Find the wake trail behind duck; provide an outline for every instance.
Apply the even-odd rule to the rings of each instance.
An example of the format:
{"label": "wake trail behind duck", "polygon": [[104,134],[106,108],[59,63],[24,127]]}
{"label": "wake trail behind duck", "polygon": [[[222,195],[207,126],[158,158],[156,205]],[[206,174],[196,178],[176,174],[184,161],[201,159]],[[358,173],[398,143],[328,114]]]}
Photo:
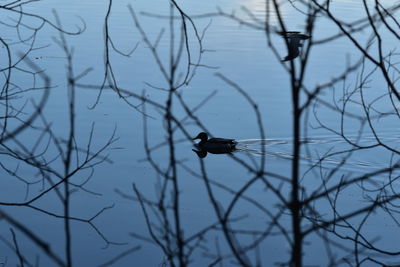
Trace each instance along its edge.
{"label": "wake trail behind duck", "polygon": [[[293,142],[291,138],[284,138],[282,139],[252,139],[236,140],[236,152],[246,153],[252,155],[265,155],[268,157],[285,160],[293,160],[292,147]],[[313,155],[300,155],[300,159],[303,164],[322,164],[326,167],[340,165],[343,159],[340,157],[332,157],[321,159],[319,154],[325,154],[320,152],[328,150],[333,147],[340,147],[347,144],[343,139],[336,136],[313,136],[315,137],[300,140],[300,143],[310,145],[309,148]],[[387,163],[381,162],[370,161],[367,159],[353,158],[353,160],[347,158],[345,165],[351,168],[363,167],[364,168],[376,168],[386,166]],[[387,142],[394,143],[398,143],[400,139],[396,136],[388,135],[381,138]],[[371,144],[375,140],[373,136],[363,136],[362,141],[363,144]],[[354,135],[354,139],[356,139],[357,135]]]}

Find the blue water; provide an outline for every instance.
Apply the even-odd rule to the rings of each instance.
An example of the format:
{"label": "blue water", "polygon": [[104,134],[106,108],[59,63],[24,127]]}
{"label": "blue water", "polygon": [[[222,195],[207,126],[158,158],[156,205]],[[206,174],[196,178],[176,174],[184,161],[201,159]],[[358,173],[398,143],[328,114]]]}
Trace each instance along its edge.
{"label": "blue water", "polygon": [[[266,157],[266,170],[290,177],[292,142],[292,112],[289,76],[269,47],[263,32],[240,25],[232,19],[216,16],[196,19],[195,15],[217,12],[217,6],[228,13],[236,9],[236,15],[247,21],[252,21],[241,9],[242,4],[259,19],[265,18],[265,2],[260,0],[180,1],[182,9],[195,17],[194,21],[201,32],[206,28],[203,45],[207,51],[202,56],[202,62],[207,68],[198,68],[190,84],[180,89],[188,107],[194,107],[216,91],[212,98],[195,113],[213,136],[238,139],[240,147],[232,154],[250,164],[259,164],[263,150]],[[71,195],[71,216],[88,219],[105,207],[111,207],[93,221],[110,245],[89,225],[81,222],[72,222],[73,263],[77,266],[97,266],[107,262],[124,251],[139,245],[140,249],[117,261],[114,266],[162,266],[166,260],[161,250],[155,245],[132,237],[131,233],[150,238],[143,213],[138,202],[128,198],[134,198],[133,183],[147,199],[156,200],[160,178],[145,159],[143,123],[143,115],[122,101],[115,92],[104,90],[95,109],[89,109],[96,101],[99,90],[76,88],[76,144],[85,148],[94,122],[92,150],[98,149],[107,142],[115,130],[115,141],[102,154],[110,160],[96,166],[93,175],[84,187],[94,194],[78,190]],[[166,30],[159,44],[161,59],[168,64],[168,20],[143,15],[141,11],[168,16],[168,1],[137,1],[114,1],[110,22],[111,37],[116,47],[125,53],[138,45],[130,58],[111,52],[112,66],[120,87],[140,95],[144,92],[147,98],[164,103],[168,93],[149,87],[146,82],[158,87],[167,87],[150,51],[135,27],[126,4],[131,3],[150,40],[155,41],[162,28]],[[94,68],[79,83],[101,85],[104,73],[103,57],[104,53],[103,22],[108,3],[100,1],[41,1],[27,5],[25,10],[45,17],[54,22],[52,10],[56,10],[66,31],[73,31],[82,26],[81,17],[86,25],[85,32],[76,36],[67,36],[68,45],[74,48],[74,66],[76,75],[88,68]],[[176,156],[182,163],[178,169],[182,224],[186,238],[216,221],[215,212],[209,200],[203,180],[195,176],[192,172],[200,173],[199,162],[191,142],[176,142]],[[31,59],[48,73],[53,86],[44,114],[56,135],[67,138],[68,124],[65,56],[52,38],[58,38],[58,32],[47,25],[38,33],[37,46],[47,46],[32,52]],[[309,122],[302,124],[308,131],[300,157],[301,163],[302,183],[309,191],[322,185],[321,178],[343,159],[338,154],[319,164],[320,156],[350,147],[341,138],[319,127],[311,111]],[[310,88],[330,80],[335,74],[343,72],[348,56],[355,62],[361,54],[344,38],[313,48],[304,82]],[[23,207],[3,208],[49,243],[56,252],[64,259],[64,243],[63,220]],[[210,179],[234,190],[240,188],[253,176],[229,155],[209,155],[203,159]],[[328,184],[336,184],[342,175],[355,176],[389,166],[391,152],[380,149],[356,152]],[[3,170],[0,175],[1,202],[21,202],[38,194],[44,189],[41,182],[31,185],[27,194],[25,184],[17,180]],[[235,224],[235,229],[265,231],[271,220],[255,206],[241,199],[235,208],[232,217],[244,217]],[[391,232],[398,227],[387,215],[376,216],[365,226],[367,235],[380,236],[379,246],[396,248],[398,238]],[[221,232],[213,231],[206,236],[204,247],[197,249],[193,256],[193,266],[205,266],[213,261],[211,257],[220,248],[222,254],[230,252]],[[290,258],[288,243],[279,236],[272,236],[260,245],[260,260],[264,267]],[[162,115],[153,107],[146,105],[149,144],[153,146],[164,142],[167,135]],[[310,236],[304,249],[305,263],[320,266],[327,265],[327,256],[320,239]],[[260,137],[255,114],[242,95],[221,80],[215,73],[221,73],[244,89],[258,103],[267,139]],[[383,142],[399,148],[399,120],[391,118],[377,121],[377,127]],[[355,185],[343,191],[338,205],[343,213],[366,203],[362,190]],[[278,210],[276,197],[260,182],[256,182],[246,193],[273,212]],[[335,11],[347,22],[363,16],[358,1],[334,1]],[[22,252],[33,263],[37,254],[41,257],[38,266],[52,266],[53,262],[46,258],[38,248],[17,231]],[[305,31],[304,17],[287,3],[281,10],[289,30]],[[35,170],[9,157],[2,157],[0,162],[32,181],[40,180]],[[381,76],[377,74],[372,76],[365,98],[372,99],[387,92],[386,86]],[[316,107],[318,118],[327,125],[336,128],[340,127],[340,116],[321,106]],[[34,204],[61,215],[63,207],[54,194],[49,194]],[[321,17],[313,40],[318,40],[337,32],[336,26]],[[0,261],[10,266],[18,264],[18,259],[9,247],[0,242]],[[40,99],[41,91],[27,91],[14,104],[21,107],[26,103],[28,112],[33,110],[30,99]],[[154,161],[165,169],[168,163],[168,148],[164,146],[154,152]],[[330,103],[335,96],[340,104],[341,85],[322,92],[322,98]],[[226,206],[232,198],[232,194],[216,186],[214,192],[222,206]],[[350,120],[345,123],[347,137],[357,139],[358,124]],[[22,87],[30,84],[32,78],[29,74],[16,72],[15,79]],[[386,51],[396,48],[398,40],[384,31]],[[279,35],[273,35],[272,40],[283,58],[286,54],[286,49]],[[38,133],[32,130],[23,133],[19,138],[30,146]],[[329,203],[324,198],[314,207],[330,216]],[[74,183],[81,183],[92,173],[89,168],[73,178]],[[1,236],[10,240],[9,224],[0,220]],[[361,139],[363,145],[374,144],[373,134],[368,130]],[[48,160],[57,156],[57,148],[52,144],[45,153]],[[184,127],[193,136],[203,130],[191,123]],[[6,27],[1,38],[16,39],[15,31]],[[189,41],[196,59],[198,48],[191,29]],[[346,87],[355,87],[357,75],[349,75]],[[348,108],[357,115],[364,112],[356,102]],[[290,216],[283,215],[283,226],[290,230],[291,224]],[[176,104],[174,111],[178,118],[185,116],[183,110]],[[239,235],[243,246],[253,240],[247,235]],[[290,187],[286,185],[279,188],[284,196],[289,196]],[[377,108],[389,109],[387,100],[377,103]],[[27,49],[24,45],[16,45],[13,54]],[[24,23],[34,25],[39,22],[31,17]],[[277,25],[276,16],[271,9],[272,24]],[[224,266],[232,266],[233,258],[227,258]],[[359,35],[359,40],[367,40],[368,33]],[[62,169],[61,162],[55,161],[53,167]],[[1,15],[1,19],[13,21],[9,16]],[[274,185],[279,186],[279,181],[270,178]],[[131,98],[132,104],[137,105],[141,102]],[[184,136],[179,132],[175,138],[180,140]],[[151,219],[157,221],[153,213]]]}

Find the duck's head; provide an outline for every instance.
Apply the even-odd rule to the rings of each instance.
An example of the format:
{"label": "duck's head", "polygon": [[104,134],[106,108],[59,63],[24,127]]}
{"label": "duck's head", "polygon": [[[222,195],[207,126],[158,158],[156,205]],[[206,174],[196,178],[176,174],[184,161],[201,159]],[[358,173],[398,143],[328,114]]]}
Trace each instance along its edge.
{"label": "duck's head", "polygon": [[199,142],[206,142],[208,139],[208,134],[204,132],[200,132],[196,137],[191,140],[193,140],[200,139],[201,141]]}

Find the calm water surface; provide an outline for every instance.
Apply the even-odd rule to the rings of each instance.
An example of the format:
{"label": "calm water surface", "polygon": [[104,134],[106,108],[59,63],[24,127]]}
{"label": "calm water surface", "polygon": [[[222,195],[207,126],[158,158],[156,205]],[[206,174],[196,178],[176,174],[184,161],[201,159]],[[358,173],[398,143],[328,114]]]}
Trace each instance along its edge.
{"label": "calm water surface", "polygon": [[[218,78],[214,73],[219,72],[236,82],[258,103],[266,132],[267,170],[290,176],[292,123],[290,86],[287,73],[269,48],[263,32],[247,28],[230,19],[218,16],[194,19],[197,27],[202,30],[209,25],[204,38],[204,48],[209,50],[203,56],[202,63],[213,68],[199,68],[191,84],[181,89],[188,106],[194,106],[215,91],[215,95],[195,114],[213,135],[247,141],[248,153],[236,152],[238,157],[250,162],[249,155],[258,161],[261,142],[255,117],[250,107],[240,94]],[[97,90],[79,89],[77,93],[76,131],[77,143],[82,146],[86,145],[93,121],[95,125],[93,148],[99,147],[107,141],[115,129],[118,140],[106,151],[113,163],[100,164],[86,187],[92,191],[101,194],[97,196],[79,191],[72,195],[71,212],[73,216],[87,218],[92,216],[103,207],[115,205],[93,221],[108,240],[125,245],[107,245],[92,228],[78,222],[72,222],[73,255],[76,266],[97,266],[135,245],[142,245],[140,250],[117,262],[114,266],[161,266],[165,259],[157,246],[132,238],[129,233],[149,234],[139,203],[120,196],[117,191],[133,197],[133,183],[150,199],[155,199],[158,178],[153,168],[146,162],[143,141],[143,115],[122,102],[114,92],[104,91],[95,109],[87,108],[96,101]],[[74,65],[76,74],[91,66],[94,70],[81,80],[86,84],[100,84],[104,73],[103,62],[104,47],[103,20],[107,7],[105,1],[43,1],[31,5],[30,9],[53,19],[52,9],[57,11],[66,30],[73,30],[82,25],[80,17],[86,22],[86,30],[80,36],[67,36],[68,44],[74,47]],[[131,58],[125,58],[113,52],[111,56],[114,71],[120,87],[146,96],[153,100],[164,101],[167,93],[149,87],[146,82],[159,87],[167,87],[149,50],[136,29],[127,7],[128,1],[115,1],[110,22],[111,36],[116,47],[125,52],[138,45]],[[51,40],[58,33],[46,25],[38,38],[38,44],[50,46],[34,52],[34,62],[48,72],[54,86],[45,113],[57,135],[66,136],[67,106],[65,80],[65,59],[60,48]],[[181,188],[181,215],[187,237],[215,220],[215,213],[210,204],[203,181],[179,167],[179,181]],[[356,59],[360,55],[347,40],[340,39],[312,50],[305,82],[310,87],[330,80],[334,74],[343,71],[346,57]],[[7,211],[28,224],[58,251],[63,251],[63,221],[53,218],[43,219],[43,215],[25,208],[14,208]],[[179,1],[189,16],[213,12],[219,7],[228,13],[232,11],[250,21],[241,10],[242,4],[262,20],[265,16],[265,1],[221,0],[217,1]],[[241,187],[249,178],[248,172],[226,155],[208,155],[205,161],[210,178],[233,189]],[[326,131],[311,127],[316,125],[311,115],[308,127],[308,151],[302,151],[302,167],[304,171],[326,152],[346,145],[340,138]],[[168,15],[168,4],[164,1],[132,1],[132,5],[150,39],[154,41],[161,29],[168,25],[165,19],[140,15],[140,11]],[[354,173],[385,166],[390,159],[390,153],[377,150],[374,154],[357,152],[342,170]],[[250,228],[264,229],[269,218],[244,202],[238,204],[234,214],[238,216],[247,215],[236,227],[243,229]],[[261,246],[261,261],[265,267],[289,257],[287,244],[278,238]],[[166,135],[161,114],[148,105],[148,141],[153,145],[164,142]],[[176,144],[176,153],[185,166],[199,172],[198,158],[192,151],[192,144],[186,141]],[[11,179],[2,183],[2,201],[21,201],[25,196],[25,188],[18,182]],[[358,17],[360,1],[334,1],[335,13],[350,21]],[[322,247],[311,237],[305,249],[305,263],[316,265],[326,264],[324,251],[313,253]],[[284,18],[290,30],[304,31],[304,17],[287,4],[283,9]],[[386,142],[397,145],[399,122],[382,120],[379,126]],[[272,209],[276,200],[260,186],[249,189],[248,194]],[[317,27],[315,41],[336,32],[336,27],[322,18]],[[340,117],[321,107],[317,113],[323,121],[330,125],[338,125]],[[389,235],[394,223],[388,222],[387,229],[382,236],[384,246],[398,245],[398,237]],[[344,206],[349,203],[363,204],[359,191],[344,191],[348,196]],[[52,201],[55,196],[48,196],[37,204],[55,212],[60,206]],[[168,160],[167,150],[163,148],[154,154],[154,160],[165,167]],[[210,250],[215,249],[217,240],[222,250],[227,249],[223,237],[217,235],[206,243]],[[306,176],[302,182],[311,188],[321,184],[316,174]],[[167,60],[168,36],[167,31],[159,45],[163,60]],[[194,266],[204,266],[211,261],[200,252],[195,257]],[[34,258],[37,253],[26,240],[22,247],[28,257]],[[272,37],[281,55],[286,54],[282,39],[277,35]],[[216,189],[221,204],[227,203],[232,197],[229,193]],[[16,265],[17,259],[0,253],[0,260],[8,260],[8,266]],[[29,196],[34,196],[41,188],[41,183],[30,187]],[[339,156],[322,166],[327,169],[341,161]],[[188,125],[187,129],[194,137],[201,130],[197,127]],[[386,44],[395,47],[398,41],[387,35]],[[358,129],[349,127],[347,134],[356,138]],[[367,144],[373,140],[371,133],[366,133],[363,140]],[[37,96],[37,92],[29,92],[21,101]],[[365,227],[380,227],[382,222],[377,221]],[[375,79],[370,85],[381,85],[383,80]],[[332,92],[325,92],[324,97],[332,100]],[[39,266],[50,266],[45,257]],[[354,86],[355,76],[350,78],[349,84]],[[282,193],[289,192],[290,188],[282,187]],[[273,9],[270,18],[276,22]],[[25,133],[26,141],[33,137]],[[7,250],[2,243],[0,251]],[[184,115],[177,110],[178,118]],[[191,39],[192,46],[198,45]]]}

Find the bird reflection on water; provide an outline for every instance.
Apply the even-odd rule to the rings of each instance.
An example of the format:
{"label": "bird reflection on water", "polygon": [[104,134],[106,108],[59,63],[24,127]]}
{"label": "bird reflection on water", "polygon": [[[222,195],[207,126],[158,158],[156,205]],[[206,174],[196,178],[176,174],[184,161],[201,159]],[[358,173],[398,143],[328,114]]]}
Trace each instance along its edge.
{"label": "bird reflection on water", "polygon": [[288,40],[288,55],[281,61],[283,62],[287,61],[292,60],[299,56],[300,52],[300,47],[304,46],[303,45],[302,41],[309,39],[310,37],[309,35],[301,34],[300,32],[292,31],[291,32],[287,31],[288,32],[278,32],[279,35]]}

